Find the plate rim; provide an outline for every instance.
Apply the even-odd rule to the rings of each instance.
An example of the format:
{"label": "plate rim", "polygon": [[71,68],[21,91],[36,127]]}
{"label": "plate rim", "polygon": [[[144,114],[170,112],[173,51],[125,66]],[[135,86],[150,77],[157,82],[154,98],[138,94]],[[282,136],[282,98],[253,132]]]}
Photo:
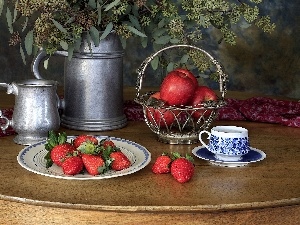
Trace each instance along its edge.
{"label": "plate rim", "polygon": [[[63,175],[47,173],[42,172],[35,169],[26,165],[23,159],[21,159],[23,155],[33,149],[46,143],[46,140],[41,141],[36,143],[32,145],[27,146],[20,150],[17,156],[17,160],[20,166],[25,169],[36,174],[41,175],[48,177],[60,179],[75,180],[97,180],[114,178],[127,175],[132,174],[146,167],[151,161],[151,154],[149,150],[145,147],[133,141],[126,139],[118,137],[103,135],[94,135],[99,141],[106,138],[110,138],[117,141],[124,142],[131,145],[135,148],[142,152],[144,159],[142,162],[134,166],[131,170],[124,173],[117,171],[117,174],[109,175],[108,176],[102,175],[97,175],[95,176],[84,173],[83,177],[81,174],[75,175]],[[137,157],[131,148],[131,150],[116,144],[117,147],[123,148],[130,152],[136,157]],[[73,135],[71,136],[67,136],[68,141],[72,140],[79,135]],[[46,149],[39,151],[47,151]],[[127,168],[128,169],[131,167]]]}
{"label": "plate rim", "polygon": [[203,146],[198,146],[193,149],[192,152],[195,156],[201,159],[211,162],[217,163],[221,163],[225,165],[228,164],[228,165],[233,164],[242,165],[246,165],[250,163],[258,162],[264,160],[266,157],[266,153],[259,149],[253,147],[249,147],[250,149],[250,151],[254,151],[259,153],[262,156],[259,159],[251,161],[226,161],[220,160],[215,158],[215,160],[202,157],[196,154],[196,152],[202,149],[207,149],[205,150],[209,151],[206,147],[202,145]]}

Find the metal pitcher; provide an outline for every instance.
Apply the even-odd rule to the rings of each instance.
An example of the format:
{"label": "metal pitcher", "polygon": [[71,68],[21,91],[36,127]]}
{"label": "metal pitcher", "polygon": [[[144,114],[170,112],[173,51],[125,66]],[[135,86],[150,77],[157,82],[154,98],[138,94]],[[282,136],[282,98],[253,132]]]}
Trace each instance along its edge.
{"label": "metal pitcher", "polygon": [[15,94],[15,102],[12,119],[11,121],[5,117],[0,112],[0,118],[5,119],[7,123],[0,128],[5,131],[11,125],[18,135],[14,139],[15,144],[30,145],[46,139],[50,130],[58,130],[60,125],[59,108],[60,102],[56,92],[57,86],[57,81],[30,79],[19,83],[14,82],[10,84],[4,83],[0,83],[0,86],[7,87],[7,94]]}
{"label": "metal pitcher", "polygon": [[[74,54],[71,60],[67,59],[68,53],[64,51],[58,51],[53,55],[65,56],[64,71],[64,99],[62,107],[61,125],[68,128],[78,130],[95,131],[112,130],[122,128],[127,124],[127,120],[123,110],[123,49],[119,37],[114,33],[110,33],[106,38],[100,41],[100,45],[96,47],[92,44],[88,43],[84,38],[79,52]],[[40,62],[45,58],[46,53],[42,51],[38,54],[33,63],[33,70],[34,76],[38,79],[42,79],[38,69]]]}

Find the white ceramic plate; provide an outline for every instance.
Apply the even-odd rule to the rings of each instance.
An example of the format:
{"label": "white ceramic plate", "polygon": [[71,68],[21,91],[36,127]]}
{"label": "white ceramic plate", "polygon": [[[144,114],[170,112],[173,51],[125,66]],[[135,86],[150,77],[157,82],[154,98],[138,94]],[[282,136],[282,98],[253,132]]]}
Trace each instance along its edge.
{"label": "white ceramic plate", "polygon": [[[120,138],[104,136],[96,136],[98,140],[108,138],[114,142],[116,146],[120,148],[123,153],[128,157],[131,162],[131,166],[125,170],[119,171],[115,171],[111,170],[103,174],[95,176],[89,175],[88,173],[73,175],[75,176],[65,175],[60,167],[53,165],[49,168],[45,168],[46,162],[44,158],[48,151],[44,147],[45,141],[40,142],[27,147],[20,151],[17,158],[19,164],[26,169],[32,172],[42,175],[56,178],[67,179],[79,180],[100,179],[104,179],[127,175],[134,173],[144,168],[151,160],[151,155],[149,151],[144,147],[134,142]],[[75,136],[68,136],[68,142],[75,138]]]}
{"label": "white ceramic plate", "polygon": [[249,165],[247,164],[252,163],[260,161],[266,158],[266,154],[262,151],[258,149],[251,147],[249,152],[241,157],[241,159],[237,161],[222,161],[215,157],[214,153],[213,153],[208,150],[207,150],[205,146],[200,146],[193,149],[192,152],[196,157],[209,161],[211,164],[219,166],[228,167],[239,167]]}

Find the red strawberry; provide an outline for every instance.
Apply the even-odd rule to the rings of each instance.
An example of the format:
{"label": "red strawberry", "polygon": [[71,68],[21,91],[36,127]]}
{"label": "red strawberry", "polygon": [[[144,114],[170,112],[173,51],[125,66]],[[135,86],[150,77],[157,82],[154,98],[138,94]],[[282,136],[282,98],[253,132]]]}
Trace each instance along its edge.
{"label": "red strawberry", "polygon": [[83,163],[82,159],[78,156],[70,156],[72,157],[67,157],[63,163],[62,164],[62,169],[64,173],[64,174],[69,175],[75,175],[80,173],[83,169]]}
{"label": "red strawberry", "polygon": [[76,150],[72,145],[68,143],[63,143],[65,144],[60,144],[53,147],[50,153],[51,160],[57,165],[60,166],[62,166],[62,162],[65,160],[66,156],[70,154],[70,155]]}
{"label": "red strawberry", "polygon": [[104,148],[107,148],[108,146],[115,147],[115,145],[113,141],[106,139],[108,140],[104,140],[102,144]]}
{"label": "red strawberry", "polygon": [[83,163],[87,171],[90,175],[98,175],[103,173],[107,170],[106,169],[105,163],[101,156],[98,155],[84,154],[82,156]]}
{"label": "red strawberry", "polygon": [[194,174],[194,164],[190,161],[193,160],[192,157],[187,155],[186,158],[182,157],[177,158],[172,162],[171,167],[171,173],[172,175],[178,182],[183,183],[184,183],[190,180]]}
{"label": "red strawberry", "polygon": [[161,174],[170,173],[170,165],[172,161],[170,157],[167,155],[163,154],[157,158],[153,166],[152,167],[152,172],[156,174]]}
{"label": "red strawberry", "polygon": [[114,160],[112,161],[111,165],[111,168],[114,170],[119,171],[127,168],[130,167],[131,163],[130,161],[125,154],[120,151],[116,151],[118,152],[113,152],[110,154],[110,158]]}
{"label": "red strawberry", "polygon": [[[64,158],[67,153],[68,155],[68,148],[64,149],[66,147],[59,147],[55,150],[53,152],[51,158],[51,153],[53,149],[59,145],[61,145],[67,143],[67,135],[65,132],[61,133],[57,133],[53,131],[49,131],[47,140],[44,146],[46,147],[44,148],[48,151],[44,158],[46,161],[46,168],[48,168],[52,166],[54,162],[54,160],[56,164],[61,165],[61,162]],[[71,152],[73,150],[72,148]]]}
{"label": "red strawberry", "polygon": [[84,135],[80,135],[75,138],[73,142],[74,147],[77,148],[84,142],[90,141],[89,142],[94,144],[97,145],[98,143],[98,142],[97,138],[91,135],[87,135],[83,134]]}

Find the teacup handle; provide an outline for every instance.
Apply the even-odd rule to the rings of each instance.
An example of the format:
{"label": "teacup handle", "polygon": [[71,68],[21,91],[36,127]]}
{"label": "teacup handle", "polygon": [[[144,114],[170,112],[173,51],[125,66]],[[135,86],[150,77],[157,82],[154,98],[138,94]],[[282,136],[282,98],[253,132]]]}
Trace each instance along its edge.
{"label": "teacup handle", "polygon": [[9,126],[11,125],[11,121],[7,118],[4,116],[3,115],[1,109],[0,112],[0,118],[5,120],[6,121],[5,125],[1,126],[0,127],[4,132],[8,127]]}
{"label": "teacup handle", "polygon": [[207,140],[208,139],[210,139],[211,133],[205,130],[203,132],[202,130],[199,134],[199,140],[203,146],[205,146],[208,150],[209,148],[209,146],[204,143],[202,139],[202,134],[206,133],[208,136]]}

